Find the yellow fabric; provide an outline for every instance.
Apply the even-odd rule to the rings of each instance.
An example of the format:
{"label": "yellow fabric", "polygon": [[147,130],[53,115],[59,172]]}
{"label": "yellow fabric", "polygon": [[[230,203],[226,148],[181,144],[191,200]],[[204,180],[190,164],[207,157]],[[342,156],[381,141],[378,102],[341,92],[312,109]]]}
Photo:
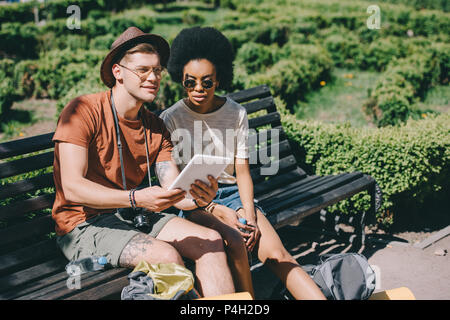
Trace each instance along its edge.
{"label": "yellow fabric", "polygon": [[174,263],[162,264],[150,264],[145,261],[141,261],[132,272],[141,271],[145,273],[153,279],[155,293],[150,295],[158,299],[170,299],[174,297],[177,292],[182,291],[187,293],[194,288],[194,278],[192,272],[183,266]]}
{"label": "yellow fabric", "polygon": [[397,288],[383,291],[373,294],[369,299],[370,300],[415,300],[415,296],[414,295],[409,288],[405,287],[399,287],[401,288]]}
{"label": "yellow fabric", "polygon": [[249,292],[237,292],[239,293],[226,294],[218,296],[209,297],[205,297],[197,299],[195,300],[254,300]]}

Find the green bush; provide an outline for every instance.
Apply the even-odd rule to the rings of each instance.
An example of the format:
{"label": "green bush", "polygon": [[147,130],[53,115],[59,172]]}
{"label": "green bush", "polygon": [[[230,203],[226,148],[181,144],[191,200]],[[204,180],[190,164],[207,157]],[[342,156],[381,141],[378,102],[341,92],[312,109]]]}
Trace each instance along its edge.
{"label": "green bush", "polygon": [[7,22],[23,22],[34,21],[34,15],[33,10],[34,4],[29,2],[27,3],[14,3],[6,5],[0,5],[0,24]]}
{"label": "green bush", "polygon": [[[445,56],[440,59],[439,55],[435,51],[431,51],[426,53],[415,53],[405,58],[394,61],[387,67],[387,70],[376,84],[375,89],[369,102],[365,106],[367,112],[372,115],[375,123],[379,126],[396,125],[406,121],[410,115],[410,107],[416,100],[421,99],[423,100],[429,88],[437,84],[442,77],[441,70],[441,63],[445,69],[448,62]],[[438,51],[443,48],[439,47]]]}
{"label": "green bush", "polygon": [[249,27],[243,30],[225,30],[224,34],[230,41],[236,53],[240,47],[247,43],[253,42],[261,44],[268,45],[276,44],[281,47],[288,42],[290,33],[290,27],[286,24],[273,22],[273,23],[262,22],[258,25]]}
{"label": "green bush", "polygon": [[[394,212],[394,222],[397,214],[407,213],[410,208],[418,208],[424,205],[424,201],[429,198],[433,198],[437,201],[445,201],[445,190],[449,187],[450,161],[450,114],[444,114],[428,117],[422,120],[409,120],[405,125],[375,129],[366,128],[362,129],[353,128],[348,124],[341,125],[325,124],[320,122],[300,121],[290,114],[278,103],[282,111],[282,122],[288,137],[297,145],[302,167],[310,168],[312,174],[323,175],[336,174],[344,172],[360,171],[373,177],[382,189],[384,196],[384,203],[381,209],[377,214],[379,221],[389,224],[393,221],[383,220],[387,211]],[[356,214],[369,208],[369,196],[364,194],[354,196],[350,201],[343,201],[333,207],[331,211],[337,210],[349,214]]]}
{"label": "green bush", "polygon": [[33,59],[38,57],[40,52],[46,52],[55,49],[63,50],[68,49],[75,50],[80,49],[89,50],[91,40],[98,37],[103,37],[95,45],[99,44],[99,48],[104,48],[103,40],[113,37],[115,38],[127,28],[131,26],[135,26],[146,32],[151,32],[155,24],[155,18],[146,14],[136,14],[122,13],[111,16],[107,16],[102,18],[93,18],[91,17],[81,20],[81,29],[74,29],[72,30],[68,28],[66,19],[58,19],[47,21],[43,26],[37,27],[33,22],[24,24],[16,23],[4,23],[0,32],[0,55],[15,56],[22,58]]}
{"label": "green bush", "polygon": [[37,35],[37,28],[31,25],[26,25],[24,26],[19,23],[6,23],[2,24],[0,32],[0,56],[7,56],[21,58],[37,58],[38,56],[37,48],[38,44]]}
{"label": "green bush", "polygon": [[28,98],[33,96],[35,88],[35,82],[34,78],[36,73],[39,68],[38,63],[34,60],[23,60],[15,64],[13,78],[14,82],[14,86],[16,89],[16,94],[22,99]]}
{"label": "green bush", "polygon": [[390,62],[395,58],[399,58],[404,57],[405,53],[403,47],[402,49],[401,40],[395,37],[388,37],[384,38],[380,38],[375,40],[367,46],[362,46],[360,54],[357,58],[358,67],[364,70],[370,70],[383,71]]}
{"label": "green bush", "polygon": [[59,99],[79,81],[83,79],[92,73],[98,76],[99,64],[104,59],[105,51],[73,51],[69,50],[55,51],[50,52],[41,58],[38,62],[39,68],[34,76],[35,86],[35,95],[38,97],[49,97],[53,99]]}
{"label": "green bush", "polygon": [[383,2],[388,2],[396,4],[403,4],[414,7],[416,9],[421,9],[425,8],[430,9],[439,9],[449,13],[450,9],[450,3],[446,0],[380,0]]}
{"label": "green bush", "polygon": [[90,48],[96,50],[109,50],[111,47],[112,43],[116,40],[116,36],[115,36],[111,34],[107,34],[105,35],[99,36],[90,40]]}
{"label": "green bush", "polygon": [[330,79],[333,66],[333,62],[327,51],[321,46],[305,44],[298,44],[288,43],[282,48],[273,52],[273,57],[274,65],[267,69],[253,74],[247,74],[245,70],[237,68],[234,84],[234,89],[238,89],[248,88],[263,84],[268,84],[273,91],[275,96],[279,97],[286,102],[290,110],[300,100],[304,99],[306,94],[315,88],[320,86],[319,82]]}
{"label": "green bush", "polygon": [[356,66],[356,62],[361,54],[361,46],[358,37],[353,33],[344,32],[337,34],[332,34],[325,39],[324,45],[330,53],[331,56],[336,66],[340,67],[344,67],[351,68]]}
{"label": "green bush", "polygon": [[239,64],[241,63],[245,66],[247,73],[252,74],[250,73],[260,72],[266,68],[272,65],[274,60],[272,52],[279,49],[273,46],[268,46],[258,43],[250,42],[243,45],[238,51],[236,59],[236,63]]}
{"label": "green bush", "polygon": [[126,29],[131,26],[135,26],[139,28],[145,32],[149,32],[154,28],[155,21],[152,17],[144,15],[140,15],[132,17],[127,16],[123,15],[113,15],[113,16],[100,19],[96,20],[92,19],[87,19],[82,21],[81,26],[82,33],[86,34],[89,39],[104,35],[110,34],[117,37],[119,35]]}
{"label": "green bush", "polygon": [[1,69],[0,71],[0,122],[3,120],[7,113],[10,109],[13,103],[16,99],[15,94],[15,92],[12,79],[5,74]]}
{"label": "green bush", "polygon": [[197,10],[193,9],[188,9],[190,10],[185,10],[182,14],[181,19],[182,17],[182,22],[188,25],[200,25],[204,23],[205,19]]}
{"label": "green bush", "polygon": [[2,59],[0,62],[0,123],[4,119],[7,113],[10,109],[14,101],[18,98],[15,92],[14,84],[12,78],[13,75],[14,61],[10,59]]}
{"label": "green bush", "polygon": [[77,82],[77,84],[71,87],[66,90],[64,95],[58,100],[57,107],[57,112],[56,116],[58,117],[62,110],[71,100],[75,98],[83,95],[95,93],[107,90],[107,87],[101,82],[99,74],[97,73],[91,73],[87,75],[87,77],[82,80]]}
{"label": "green bush", "polygon": [[[33,10],[36,5],[39,9],[39,18],[41,19],[50,20],[68,17],[67,8],[72,5],[76,5],[80,8],[81,18],[83,19],[89,16],[93,18],[97,18],[100,16],[99,12],[120,11],[131,8],[136,8],[148,3],[146,0],[107,0],[77,0],[75,3],[71,0],[53,0],[42,3],[35,3],[34,1],[25,3],[9,4],[0,6],[0,23],[9,22],[17,22],[24,23],[34,21],[34,15]],[[153,3],[158,2],[168,2],[171,0],[162,0],[158,1],[152,1]],[[89,15],[90,12],[94,12],[93,13]]]}

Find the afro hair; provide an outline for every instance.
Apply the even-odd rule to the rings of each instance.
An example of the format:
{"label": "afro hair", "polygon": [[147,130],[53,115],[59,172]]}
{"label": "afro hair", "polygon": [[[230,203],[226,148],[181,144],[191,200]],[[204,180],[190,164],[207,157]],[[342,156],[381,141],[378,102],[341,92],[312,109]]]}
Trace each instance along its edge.
{"label": "afro hair", "polygon": [[194,27],[183,29],[176,37],[173,41],[171,48],[171,52],[167,68],[172,80],[181,83],[183,79],[183,70],[185,65],[191,60],[206,59],[212,63],[215,67],[218,81],[219,81],[219,89],[229,89],[233,79],[233,66],[234,54],[232,46],[228,39],[222,33],[216,29],[211,27]]}

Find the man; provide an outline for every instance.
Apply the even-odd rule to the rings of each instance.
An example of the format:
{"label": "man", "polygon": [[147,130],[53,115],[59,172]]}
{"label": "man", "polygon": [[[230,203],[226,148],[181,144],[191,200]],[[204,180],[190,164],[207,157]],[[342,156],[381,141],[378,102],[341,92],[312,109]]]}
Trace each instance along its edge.
{"label": "man", "polygon": [[[195,261],[198,289],[203,296],[211,296],[235,292],[221,236],[215,231],[161,211],[173,206],[185,210],[194,210],[208,205],[214,197],[218,188],[216,180],[211,178],[209,184],[197,181],[190,191],[196,201],[185,199],[185,191],[166,189],[179,173],[171,156],[172,146],[169,134],[161,120],[143,107],[143,103],[153,101],[158,91],[162,72],[169,58],[169,44],[159,36],[145,33],[134,27],[130,27],[113,44],[101,67],[101,80],[112,90],[79,97],[71,101],[61,113],[54,137],[55,145],[54,174],[56,194],[52,215],[56,223],[57,242],[68,260],[93,255],[105,255],[113,266],[134,267],[141,259],[151,263],[166,263],[173,262],[183,265],[182,256]],[[136,229],[131,220],[136,208],[145,208],[149,219],[146,233]],[[151,186],[149,167],[153,162],[162,187]],[[136,189],[147,178],[149,187]]]}

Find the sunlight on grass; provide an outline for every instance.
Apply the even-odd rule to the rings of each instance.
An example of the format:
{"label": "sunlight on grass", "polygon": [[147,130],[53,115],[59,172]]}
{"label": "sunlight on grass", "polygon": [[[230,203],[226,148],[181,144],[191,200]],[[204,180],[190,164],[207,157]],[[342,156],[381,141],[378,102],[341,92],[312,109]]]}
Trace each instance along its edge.
{"label": "sunlight on grass", "polygon": [[375,72],[371,72],[345,69],[335,69],[333,73],[334,80],[330,82],[321,81],[321,88],[313,92],[307,96],[307,102],[302,102],[297,105],[296,112],[297,118],[302,119],[312,119],[327,122],[337,123],[348,122],[355,127],[362,127],[370,125],[365,116],[362,110],[362,106],[368,97],[368,90],[373,88],[380,74]]}
{"label": "sunlight on grass", "polygon": [[423,102],[419,102],[414,105],[413,104],[413,108],[417,108],[423,110],[429,110],[437,112],[445,113],[450,111],[450,87],[447,83],[447,85],[442,85],[431,88],[427,93],[425,100]]}

